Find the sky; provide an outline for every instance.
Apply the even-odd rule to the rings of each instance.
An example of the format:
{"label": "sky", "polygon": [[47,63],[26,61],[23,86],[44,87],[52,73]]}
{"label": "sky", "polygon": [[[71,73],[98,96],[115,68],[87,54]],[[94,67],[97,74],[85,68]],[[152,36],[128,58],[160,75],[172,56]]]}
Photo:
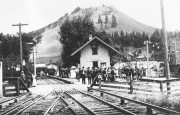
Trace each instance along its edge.
{"label": "sky", "polygon": [[[41,28],[47,26],[47,25],[56,21],[66,13],[70,13],[77,7],[86,8],[93,7],[102,6],[103,4],[109,6],[111,5],[120,11],[124,13],[134,19],[149,26],[151,26],[157,28],[162,28],[160,0],[0,0],[0,33],[7,34],[16,34],[19,30],[18,26],[12,26],[12,24],[19,24],[17,23],[27,24],[29,25],[23,26],[22,27],[22,32],[26,32],[27,33]],[[171,31],[175,31],[178,29],[180,32],[180,0],[164,0],[165,16],[165,20],[166,30]]]}

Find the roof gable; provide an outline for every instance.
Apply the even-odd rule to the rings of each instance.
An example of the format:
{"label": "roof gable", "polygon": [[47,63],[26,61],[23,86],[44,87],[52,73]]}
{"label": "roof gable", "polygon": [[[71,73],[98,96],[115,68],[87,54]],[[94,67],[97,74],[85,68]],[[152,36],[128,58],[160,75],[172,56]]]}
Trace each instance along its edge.
{"label": "roof gable", "polygon": [[121,54],[121,53],[106,43],[97,37],[93,37],[92,39],[87,42],[82,46],[75,51],[69,56],[68,57],[75,55],[75,54],[81,50],[86,46],[96,39],[106,46],[110,49],[114,51],[119,54]]}

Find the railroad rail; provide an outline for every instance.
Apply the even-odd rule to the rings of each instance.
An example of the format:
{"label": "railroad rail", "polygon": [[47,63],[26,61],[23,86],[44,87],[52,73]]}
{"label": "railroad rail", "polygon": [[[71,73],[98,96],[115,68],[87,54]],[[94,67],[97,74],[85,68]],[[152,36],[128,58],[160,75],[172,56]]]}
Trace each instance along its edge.
{"label": "railroad rail", "polygon": [[[41,114],[48,115],[49,113],[53,113],[56,111],[56,113],[60,113],[60,106],[62,111],[67,105],[61,103],[65,103],[60,100],[60,95],[59,97],[55,96],[51,96],[52,92],[42,96],[44,95],[40,95],[34,96],[33,95],[27,96],[23,99],[22,99],[15,103],[12,103],[4,108],[2,112],[0,112],[0,115],[22,115],[20,114],[36,115]],[[65,112],[70,114],[71,115],[73,114],[71,112]],[[53,108],[57,108],[58,108],[58,110],[56,109]],[[52,112],[52,108],[53,110],[53,112]]]}
{"label": "railroad rail", "polygon": [[[56,79],[43,79],[42,83],[47,85],[51,84],[54,89],[55,90],[45,95],[34,95],[30,93],[25,94],[18,96],[12,98],[1,102],[2,108],[0,111],[0,115],[19,115],[23,114],[34,115],[42,114],[46,115],[60,113],[68,115],[74,115],[75,112],[68,107],[69,106],[66,101],[61,98],[61,95],[57,95],[56,91],[59,90],[62,92],[64,92],[65,88],[63,87],[68,87],[67,90],[71,89],[67,86],[64,83]],[[65,85],[65,86],[61,87],[61,89],[56,89],[55,86],[52,85],[56,84]],[[56,95],[54,95],[55,93]]]}
{"label": "railroad rail", "polygon": [[0,103],[0,110],[2,110],[5,106],[10,104],[11,103],[17,102],[19,100],[25,97],[26,96],[32,94],[29,92],[22,94],[21,95],[10,98],[11,99],[4,100],[1,102]]}
{"label": "railroad rail", "polygon": [[117,98],[120,98],[121,100],[121,104],[124,104],[124,100],[125,100],[138,104],[142,106],[146,106],[147,110],[147,111],[148,114],[152,114],[152,109],[159,111],[163,113],[170,114],[171,114],[175,115],[173,114],[180,115],[180,112],[178,112],[174,110],[169,109],[161,107],[146,103],[138,101],[128,98],[113,94],[99,89],[91,88],[93,87],[88,87],[89,90],[93,90],[106,94],[113,96]]}
{"label": "railroad rail", "polygon": [[42,79],[37,80],[39,81],[38,84],[39,85],[49,85],[60,84],[64,84],[64,82],[60,80],[52,78],[46,77],[48,78]]}
{"label": "railroad rail", "polygon": [[81,114],[82,115],[108,115],[136,115],[137,111],[135,111],[132,109],[128,107],[122,106],[113,105],[112,103],[105,101],[101,99],[96,96],[94,96],[86,92],[76,90],[72,90],[70,91],[66,91],[62,97],[66,100],[71,108],[72,109],[76,112],[77,115]]}
{"label": "railroad rail", "polygon": [[[47,115],[60,114],[60,113],[68,115],[98,115],[109,114],[113,115],[117,114],[117,115],[121,114],[134,115],[136,114],[132,112],[132,108],[128,110],[118,106],[112,104],[92,95],[87,92],[84,92],[73,89],[73,88],[66,84],[60,84],[64,86],[59,89],[55,87],[54,86],[54,91],[51,92],[45,95],[24,95],[22,98],[18,97],[12,99],[17,100],[4,107],[0,113],[2,115],[22,115],[20,114],[36,115],[40,114]],[[48,84],[49,83],[53,84],[55,81],[46,79],[44,83]]]}
{"label": "railroad rail", "polygon": [[[121,103],[116,103],[112,102],[107,99],[104,98],[104,99],[100,96],[95,96],[89,92],[81,91],[74,89],[67,84],[63,84],[63,83],[58,81],[58,80],[47,79],[43,79],[43,83],[48,84],[52,84],[52,86],[54,90],[43,95],[35,95],[31,94],[31,95],[26,94],[22,95],[22,97],[18,96],[11,99],[16,100],[8,104],[0,111],[0,115],[19,115],[23,114],[30,115],[40,115],[38,114],[45,115],[63,114],[70,115],[122,115],[134,115],[139,114],[139,111],[137,111],[133,109],[127,104],[128,105],[123,104],[124,100],[128,100],[130,102],[136,103],[143,106],[147,107],[147,113],[150,114],[149,111],[152,111],[152,109],[160,111],[164,113],[171,114],[177,114],[179,115],[180,113],[173,110],[166,109],[161,107],[159,107],[145,103],[140,102],[127,98],[115,95],[101,90],[90,88],[90,90],[93,90],[119,98],[121,99]],[[58,88],[56,84],[57,82],[60,86]],[[3,101],[7,103],[9,101]]]}

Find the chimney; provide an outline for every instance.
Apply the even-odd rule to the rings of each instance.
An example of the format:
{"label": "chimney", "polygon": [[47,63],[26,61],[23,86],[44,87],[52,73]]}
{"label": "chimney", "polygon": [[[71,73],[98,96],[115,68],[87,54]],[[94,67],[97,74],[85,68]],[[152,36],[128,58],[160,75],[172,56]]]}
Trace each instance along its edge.
{"label": "chimney", "polygon": [[89,41],[92,40],[92,35],[90,33],[89,37]]}

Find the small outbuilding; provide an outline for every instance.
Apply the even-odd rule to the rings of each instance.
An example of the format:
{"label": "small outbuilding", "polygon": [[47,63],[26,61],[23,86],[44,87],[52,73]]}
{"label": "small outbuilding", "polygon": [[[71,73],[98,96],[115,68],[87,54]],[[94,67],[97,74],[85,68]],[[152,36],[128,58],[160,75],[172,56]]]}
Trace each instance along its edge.
{"label": "small outbuilding", "polygon": [[88,42],[86,43],[81,47],[72,53],[70,56],[74,56],[75,54],[79,52],[80,54],[80,67],[84,67],[82,66],[86,67],[84,68],[91,67],[89,68],[94,67],[98,67],[102,68],[106,67],[110,67],[110,51],[113,51],[119,54],[121,54],[121,53],[103,41],[97,37],[92,37],[94,38],[90,38]]}

